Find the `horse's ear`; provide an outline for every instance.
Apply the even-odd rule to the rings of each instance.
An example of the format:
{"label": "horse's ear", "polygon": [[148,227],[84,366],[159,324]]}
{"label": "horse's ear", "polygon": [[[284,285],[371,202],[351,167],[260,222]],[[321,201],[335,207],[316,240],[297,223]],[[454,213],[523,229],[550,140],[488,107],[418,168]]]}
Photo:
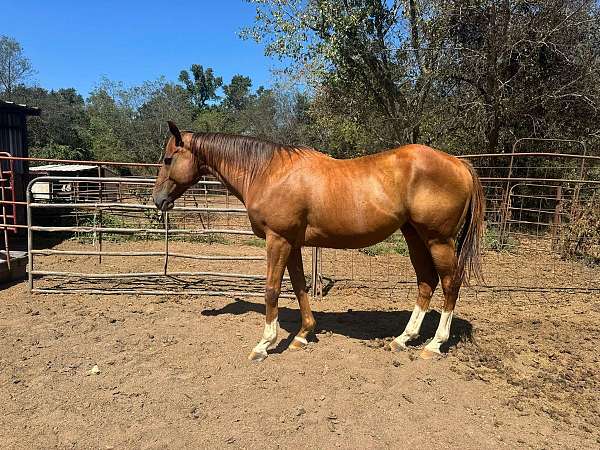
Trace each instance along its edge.
{"label": "horse's ear", "polygon": [[177,147],[182,147],[183,145],[181,134],[178,128],[174,122],[170,121],[168,121],[169,130],[175,138]]}

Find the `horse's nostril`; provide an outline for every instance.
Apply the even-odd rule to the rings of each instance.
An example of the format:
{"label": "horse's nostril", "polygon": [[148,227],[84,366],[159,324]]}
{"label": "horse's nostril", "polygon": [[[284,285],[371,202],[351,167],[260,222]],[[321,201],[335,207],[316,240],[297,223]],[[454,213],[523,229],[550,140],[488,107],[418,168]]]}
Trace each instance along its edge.
{"label": "horse's nostril", "polygon": [[162,197],[156,198],[154,200],[155,206],[160,210],[164,212],[172,208],[173,204],[173,203],[169,198],[165,196],[166,197]]}
{"label": "horse's nostril", "polygon": [[156,196],[158,197],[153,197],[153,199],[154,203],[157,208],[162,210],[164,205],[166,201],[166,198],[162,196]]}

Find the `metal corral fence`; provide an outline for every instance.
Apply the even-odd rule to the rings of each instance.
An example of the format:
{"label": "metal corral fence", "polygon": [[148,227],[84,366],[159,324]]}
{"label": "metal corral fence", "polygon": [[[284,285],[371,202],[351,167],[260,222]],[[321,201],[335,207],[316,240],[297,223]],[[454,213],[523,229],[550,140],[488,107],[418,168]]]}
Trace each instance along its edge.
{"label": "metal corral fence", "polygon": [[[538,289],[600,291],[600,157],[588,155],[585,143],[578,141],[525,138],[515,142],[511,153],[504,154],[464,156],[475,166],[481,178],[486,193],[486,240],[487,286],[521,289]],[[518,151],[524,143],[528,146],[528,152]],[[564,150],[547,152],[549,146]]]}
{"label": "metal corral fence", "polygon": [[[486,194],[486,232],[484,242],[484,264],[485,282],[474,289],[524,290],[599,291],[600,284],[600,157],[586,155],[585,145],[579,141],[522,139],[516,142],[510,154],[477,154],[460,156],[472,163],[480,176]],[[404,285],[414,285],[415,276],[408,255],[408,249],[400,232],[396,232],[384,242],[361,250],[324,250],[320,257],[320,270],[325,281],[324,290],[335,285],[350,289],[370,288],[390,297],[414,295]],[[544,152],[548,144],[576,146],[579,153]],[[535,151],[519,152],[521,144],[539,143]]]}
{"label": "metal corral fence", "polygon": [[[157,211],[151,200],[152,178],[45,177],[38,177],[30,183],[27,191],[29,288],[33,293],[142,294],[189,294],[243,296],[264,296],[265,258],[261,242],[253,238],[245,208],[216,181],[203,180],[191,189],[172,211],[162,214]],[[40,183],[71,185],[51,198],[36,198],[33,187]],[[54,240],[48,234],[56,234],[61,241],[70,236],[58,249],[45,248]],[[292,297],[289,278],[285,277],[282,297]],[[76,198],[63,192],[84,192],[85,196]],[[310,253],[307,249],[305,257],[310,262]],[[49,265],[60,270],[46,270]],[[83,271],[77,261],[89,270]],[[50,214],[35,214],[43,210]]]}
{"label": "metal corral fence", "polygon": [[[29,287],[32,293],[145,294],[189,294],[243,296],[264,296],[264,284],[266,269],[264,242],[253,235],[244,205],[216,180],[204,179],[187,191],[173,210],[165,214],[158,212],[153,203],[151,193],[155,179],[144,175],[150,168],[154,173],[158,165],[108,162],[96,162],[99,168],[106,166],[136,174],[124,177],[40,176],[32,180],[27,187],[26,202],[3,201],[3,210],[15,204],[27,211],[27,225],[12,225],[9,229],[26,231]],[[305,268],[312,268],[309,282],[314,295],[318,295],[315,282],[316,258],[312,257],[314,249],[304,249]],[[81,161],[27,159],[33,163],[44,162],[81,165]],[[287,275],[282,286],[282,297],[294,297]],[[1,154],[0,164],[18,159]],[[3,229],[8,230],[8,222],[3,220]]]}
{"label": "metal corral fence", "polygon": [[[253,237],[244,206],[216,180],[204,180],[187,192],[168,215],[159,214],[150,200],[154,178],[141,175],[144,170],[155,170],[156,165],[144,165],[98,162],[116,169],[126,167],[137,169],[138,176],[105,178],[95,177],[39,177],[29,185],[27,201],[20,206],[3,199],[3,205],[27,207],[29,222],[27,226],[29,254],[29,281],[32,292],[139,293],[155,294],[186,293],[243,296],[263,296],[265,272],[264,242]],[[598,230],[600,214],[600,157],[587,156],[583,145],[580,154],[539,151],[517,152],[518,141],[510,154],[464,155],[477,169],[485,189],[487,201],[484,267],[487,282],[479,288],[522,290],[562,290],[595,291],[600,289]],[[411,294],[403,285],[414,285],[414,274],[403,238],[399,231],[380,244],[360,250],[307,249],[304,253],[305,267],[311,267],[310,283],[314,295],[320,295],[335,286],[353,289],[370,288],[386,295]],[[282,295],[290,297],[292,291],[286,279]],[[5,219],[4,230],[19,228]],[[52,184],[52,189],[32,189],[44,183]],[[125,269],[137,267],[135,273]],[[39,194],[48,191],[53,195]]]}

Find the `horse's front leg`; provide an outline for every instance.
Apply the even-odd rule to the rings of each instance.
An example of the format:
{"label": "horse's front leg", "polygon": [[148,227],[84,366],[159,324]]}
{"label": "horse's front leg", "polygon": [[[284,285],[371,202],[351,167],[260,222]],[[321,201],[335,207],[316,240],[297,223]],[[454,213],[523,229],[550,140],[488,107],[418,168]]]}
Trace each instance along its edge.
{"label": "horse's front leg", "polygon": [[293,288],[299,304],[301,316],[301,329],[289,345],[289,349],[294,350],[304,348],[308,343],[307,339],[310,333],[314,330],[316,323],[310,307],[303,267],[301,248],[294,248],[291,252],[287,265]]}
{"label": "horse's front leg", "polygon": [[266,309],[264,333],[261,339],[249,355],[249,360],[258,362],[262,361],[268,356],[267,350],[274,348],[277,340],[278,326],[278,299],[280,294],[282,279],[291,249],[291,245],[284,238],[272,233],[268,233],[266,237],[267,245],[267,272],[265,296]]}

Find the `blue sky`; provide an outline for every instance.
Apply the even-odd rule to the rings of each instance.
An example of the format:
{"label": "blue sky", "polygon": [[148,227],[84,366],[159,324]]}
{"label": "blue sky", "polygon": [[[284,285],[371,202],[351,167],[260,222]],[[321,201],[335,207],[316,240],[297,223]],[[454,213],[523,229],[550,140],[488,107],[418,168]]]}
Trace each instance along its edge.
{"label": "blue sky", "polygon": [[212,67],[227,83],[235,73],[251,76],[254,87],[271,84],[272,78],[270,71],[276,65],[275,61],[264,56],[262,47],[251,41],[243,41],[236,35],[241,27],[252,24],[255,12],[253,6],[241,0],[146,0],[120,0],[33,0],[2,1],[2,16],[0,34],[11,36],[20,42],[37,73],[30,81],[48,89],[73,87],[86,97],[102,76],[124,82],[127,87],[148,80],[154,80],[163,75],[170,80],[176,80],[179,72],[194,63]]}

